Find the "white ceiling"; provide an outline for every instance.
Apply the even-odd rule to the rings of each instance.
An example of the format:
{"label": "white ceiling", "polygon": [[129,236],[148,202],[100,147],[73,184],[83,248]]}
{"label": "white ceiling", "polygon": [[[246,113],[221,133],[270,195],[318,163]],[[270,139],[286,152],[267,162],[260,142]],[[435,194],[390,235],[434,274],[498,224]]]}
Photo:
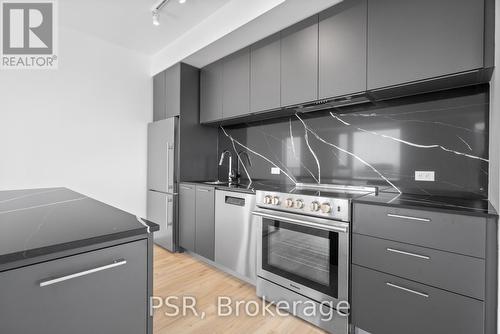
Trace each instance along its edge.
{"label": "white ceiling", "polygon": [[[312,1],[296,0],[287,0],[256,17],[251,21],[235,29],[226,35],[207,45],[182,60],[184,62],[200,68],[210,63],[258,41],[298,22],[337,4],[344,0],[316,0]],[[153,66],[156,59],[161,54],[157,54],[153,60]]]}
{"label": "white ceiling", "polygon": [[153,26],[152,21],[152,11],[162,0],[58,0],[59,18],[61,26],[79,31],[149,56],[151,60],[151,74],[155,74],[181,61],[200,67],[219,59],[237,50],[276,32],[324,9],[334,5],[343,0],[187,0],[183,5],[177,0],[171,0],[160,12],[160,26]]}
{"label": "white ceiling", "polygon": [[188,0],[183,5],[176,0],[172,0],[160,11],[160,26],[153,26],[152,21],[152,10],[161,0],[63,0],[58,2],[59,16],[61,25],[67,27],[90,34],[107,41],[149,55],[153,55],[197,25],[231,0]]}

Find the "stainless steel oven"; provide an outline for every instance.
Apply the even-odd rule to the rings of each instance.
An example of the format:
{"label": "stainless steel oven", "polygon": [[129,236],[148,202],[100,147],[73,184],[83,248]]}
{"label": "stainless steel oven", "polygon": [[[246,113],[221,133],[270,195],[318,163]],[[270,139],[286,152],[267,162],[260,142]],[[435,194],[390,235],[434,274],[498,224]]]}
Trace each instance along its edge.
{"label": "stainless steel oven", "polygon": [[[349,279],[351,200],[356,197],[364,195],[372,190],[365,187],[322,185],[316,185],[312,188],[300,187],[296,186],[292,189],[287,189],[283,192],[269,191],[256,191],[256,208],[253,213],[256,217],[257,230],[257,296],[277,304],[283,302],[293,307],[289,312],[330,332],[337,334],[347,334],[349,330]],[[315,310],[330,312],[331,318],[326,318],[316,312],[313,316],[303,306],[295,307],[299,305],[312,305]]]}
{"label": "stainless steel oven", "polygon": [[257,217],[257,276],[289,289],[309,298],[319,303],[328,302],[335,305],[342,301],[348,301],[349,245],[349,223],[285,212],[278,212],[271,210],[260,208],[253,212]]}

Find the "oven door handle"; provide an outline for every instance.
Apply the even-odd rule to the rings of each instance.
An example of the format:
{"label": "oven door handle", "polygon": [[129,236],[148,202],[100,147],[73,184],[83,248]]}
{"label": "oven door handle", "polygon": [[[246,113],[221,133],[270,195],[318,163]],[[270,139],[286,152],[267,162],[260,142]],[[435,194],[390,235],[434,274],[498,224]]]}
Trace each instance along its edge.
{"label": "oven door handle", "polygon": [[299,225],[325,230],[343,233],[348,233],[348,227],[334,225],[326,223],[318,223],[310,221],[295,218],[291,217],[287,217],[283,215],[278,215],[265,212],[260,210],[256,210],[252,212],[253,215],[275,220],[277,220],[293,224]]}

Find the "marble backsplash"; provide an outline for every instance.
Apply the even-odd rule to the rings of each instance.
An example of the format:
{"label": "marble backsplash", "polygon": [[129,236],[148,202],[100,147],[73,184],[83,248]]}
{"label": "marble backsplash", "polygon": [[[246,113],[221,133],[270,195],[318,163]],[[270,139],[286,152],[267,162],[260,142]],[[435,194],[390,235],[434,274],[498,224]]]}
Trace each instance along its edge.
{"label": "marble backsplash", "polygon": [[[251,165],[246,164],[241,170],[244,181],[271,180],[290,183],[303,182],[366,185],[378,185],[382,190],[414,194],[448,196],[467,198],[486,198],[488,193],[488,143],[489,89],[488,84],[403,98],[351,107],[306,113],[290,114],[282,118],[224,127],[220,127],[218,151],[230,150],[235,158],[235,152],[246,151],[251,158]],[[415,181],[415,171],[434,171],[435,181]],[[224,165],[219,168],[219,178],[225,179],[228,167]],[[271,167],[278,167],[281,171],[280,175],[271,174]]]}

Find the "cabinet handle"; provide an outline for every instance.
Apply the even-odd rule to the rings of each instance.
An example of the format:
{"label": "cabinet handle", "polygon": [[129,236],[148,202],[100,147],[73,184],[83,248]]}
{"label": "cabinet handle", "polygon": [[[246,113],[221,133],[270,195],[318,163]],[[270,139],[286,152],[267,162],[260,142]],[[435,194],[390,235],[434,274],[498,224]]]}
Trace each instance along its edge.
{"label": "cabinet handle", "polygon": [[184,186],[181,185],[180,187],[183,189],[188,190],[192,190],[193,188],[192,187]]}
{"label": "cabinet handle", "polygon": [[387,214],[388,217],[404,219],[408,220],[412,220],[424,222],[430,222],[431,220],[427,218],[423,218],[408,216],[393,214]]}
{"label": "cabinet handle", "polygon": [[102,266],[72,274],[52,279],[48,280],[45,280],[39,283],[39,286],[42,287],[48,286],[65,281],[75,278],[88,275],[94,273],[120,266],[124,265],[128,262],[127,261],[123,259],[121,260],[117,260],[110,264]]}
{"label": "cabinet handle", "polygon": [[428,299],[429,295],[424,293],[420,292],[410,289],[404,287],[388,282],[386,282],[386,285],[390,287],[394,288],[411,293]]}
{"label": "cabinet handle", "polygon": [[412,253],[404,251],[391,248],[386,248],[387,251],[400,254],[406,255],[423,259],[430,260],[430,257],[428,256]]}
{"label": "cabinet handle", "polygon": [[213,191],[211,190],[213,189],[199,188],[198,187],[198,191],[209,192]]}

